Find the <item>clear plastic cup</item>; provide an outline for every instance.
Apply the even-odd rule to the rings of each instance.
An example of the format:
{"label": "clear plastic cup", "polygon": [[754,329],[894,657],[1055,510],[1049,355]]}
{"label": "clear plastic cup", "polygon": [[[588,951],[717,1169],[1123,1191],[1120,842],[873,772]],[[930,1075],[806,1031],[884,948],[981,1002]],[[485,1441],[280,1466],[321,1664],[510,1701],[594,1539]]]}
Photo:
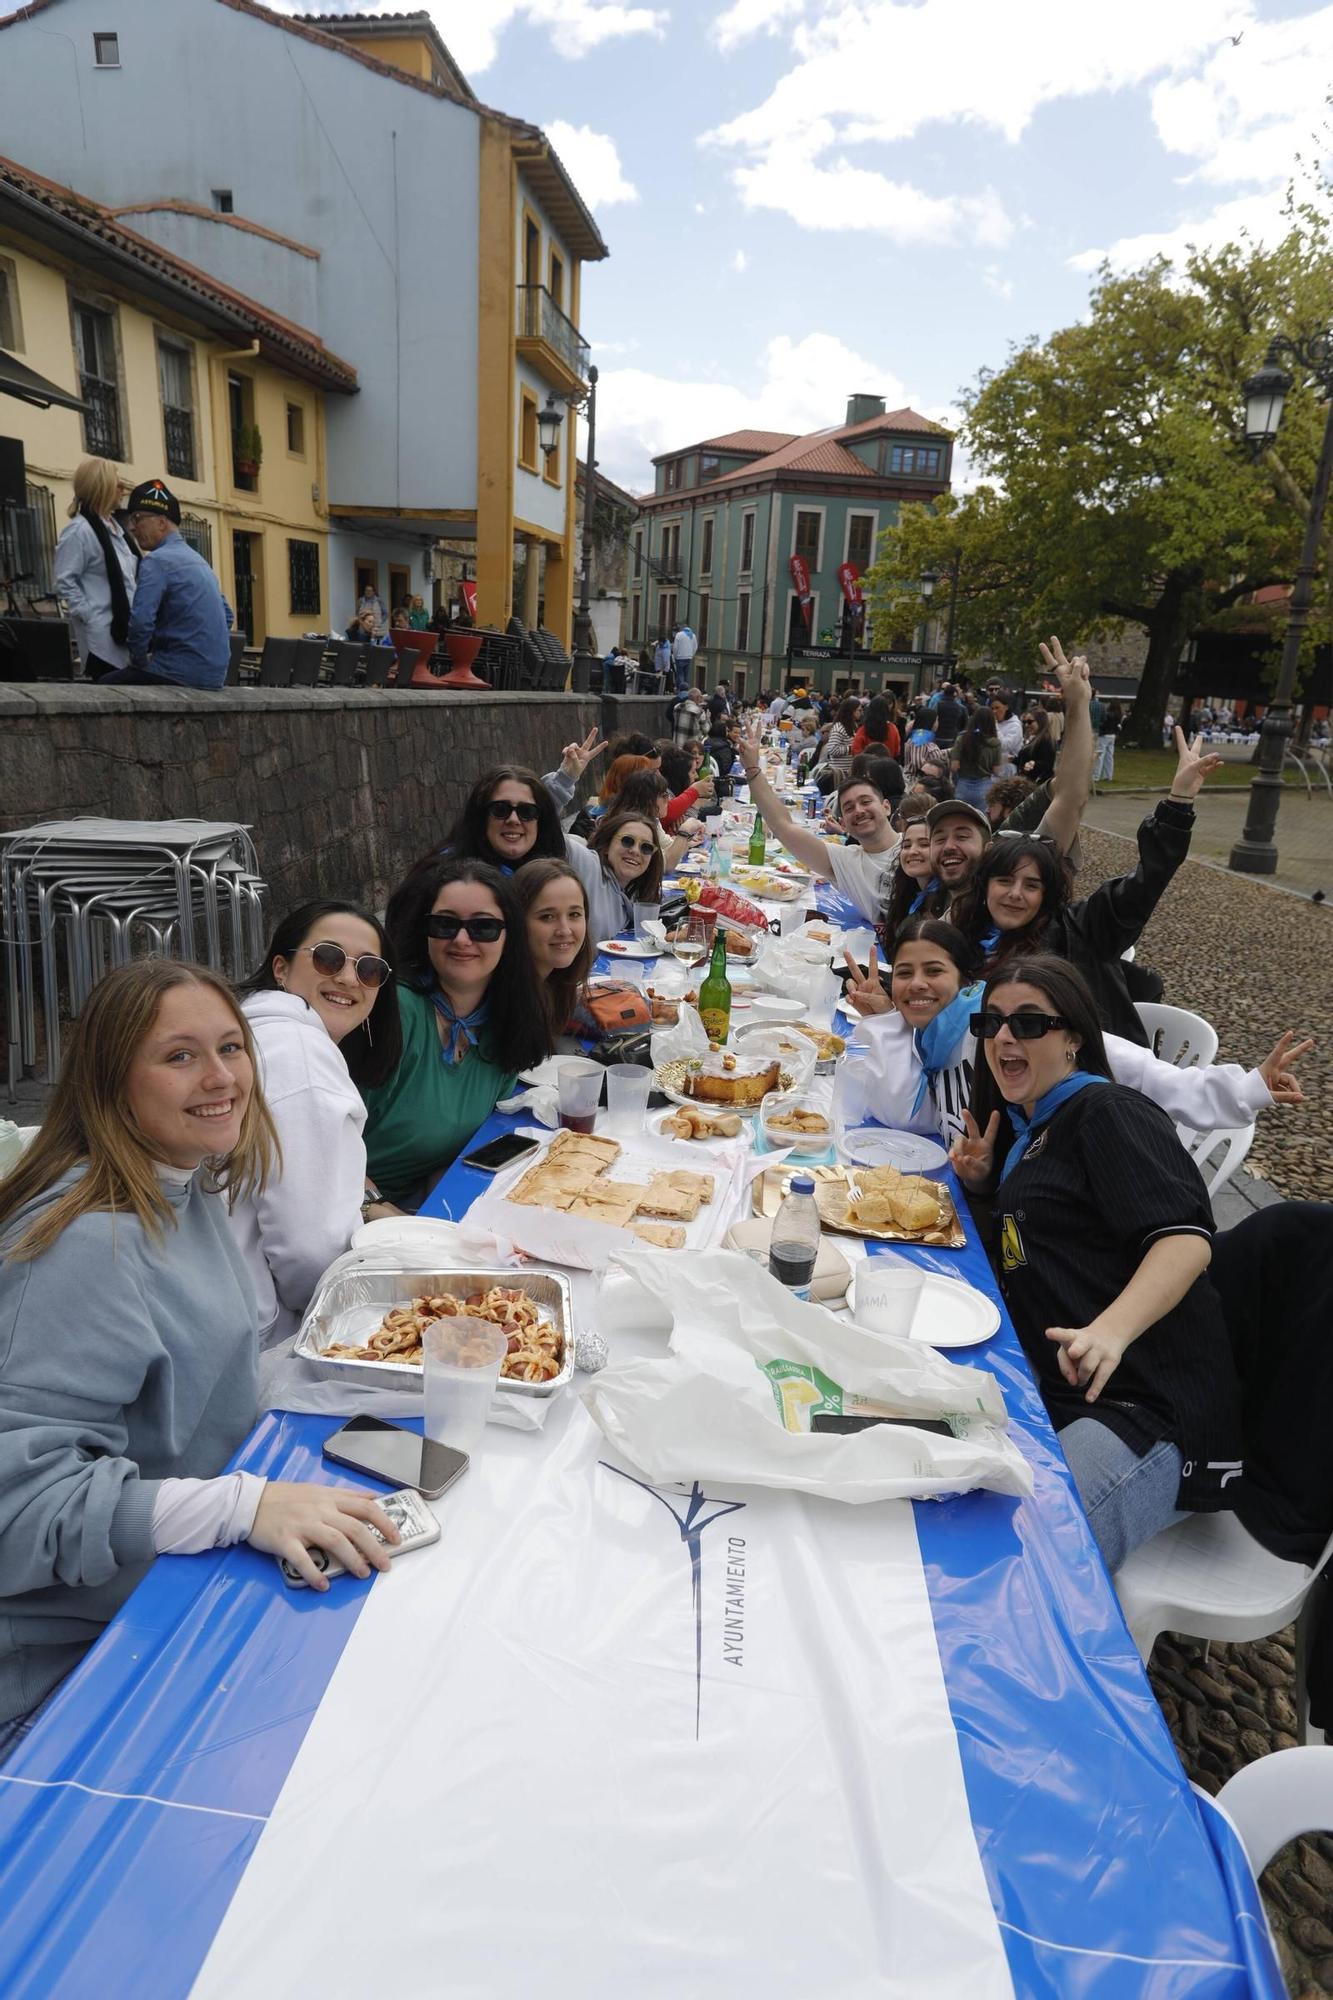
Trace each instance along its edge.
{"label": "clear plastic cup", "polygon": [[908,1259],[890,1252],[867,1256],[855,1264],[853,1279],[853,1316],[857,1324],[869,1330],[909,1338],[925,1282],[925,1270]]}
{"label": "clear plastic cup", "polygon": [[575,1058],[561,1063],[558,1073],[558,1089],[561,1126],[574,1131],[588,1133],[593,1130],[605,1071],[603,1066],[584,1059]]}
{"label": "clear plastic cup", "polygon": [[644,1131],[646,1122],[648,1098],[653,1072],[646,1066],[634,1064],[607,1065],[607,1111],[606,1128],[610,1133],[628,1136]]}
{"label": "clear plastic cup", "polygon": [[426,1437],[472,1454],[479,1448],[508,1345],[507,1336],[492,1323],[459,1314],[428,1323],[424,1330],[424,1425]]}

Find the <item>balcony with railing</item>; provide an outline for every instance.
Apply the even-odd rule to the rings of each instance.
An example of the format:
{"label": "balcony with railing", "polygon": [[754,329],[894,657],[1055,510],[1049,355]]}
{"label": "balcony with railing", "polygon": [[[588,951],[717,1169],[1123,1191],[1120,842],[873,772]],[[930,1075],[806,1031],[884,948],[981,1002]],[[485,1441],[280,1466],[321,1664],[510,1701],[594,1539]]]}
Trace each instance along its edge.
{"label": "balcony with railing", "polygon": [[115,460],[123,458],[122,431],[118,391],[115,384],[87,374],[80,374],[80,395],[86,406],[83,420],[86,449],[90,455]]}
{"label": "balcony with railing", "polygon": [[164,405],[163,412],[167,471],[170,476],[192,480],[196,478],[193,414],[192,410]]}
{"label": "balcony with railing", "polygon": [[586,383],[590,347],[544,285],[522,285],[518,288],[518,318],[517,349],[552,386],[568,394],[580,389]]}

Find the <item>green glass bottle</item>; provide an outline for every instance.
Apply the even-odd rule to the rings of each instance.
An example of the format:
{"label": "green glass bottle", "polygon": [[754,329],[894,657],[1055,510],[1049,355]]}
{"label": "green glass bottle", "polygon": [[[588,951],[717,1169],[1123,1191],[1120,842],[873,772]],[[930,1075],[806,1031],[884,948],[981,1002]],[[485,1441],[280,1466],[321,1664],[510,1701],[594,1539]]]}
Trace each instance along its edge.
{"label": "green glass bottle", "polygon": [[699,992],[699,1013],[710,1043],[720,1046],[727,1041],[733,992],[726,971],[725,935],[720,925],[716,931],[709,970]]}
{"label": "green glass bottle", "polygon": [[765,864],[767,847],[766,831],[762,817],[756,809],[755,818],[748,849],[748,862],[753,867],[761,867]]}

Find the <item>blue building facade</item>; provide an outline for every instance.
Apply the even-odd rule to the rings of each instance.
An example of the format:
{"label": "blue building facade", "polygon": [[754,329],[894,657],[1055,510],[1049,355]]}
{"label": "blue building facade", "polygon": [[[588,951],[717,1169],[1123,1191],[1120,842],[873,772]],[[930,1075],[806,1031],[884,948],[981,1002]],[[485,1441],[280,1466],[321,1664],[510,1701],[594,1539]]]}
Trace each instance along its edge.
{"label": "blue building facade", "polygon": [[724,677],[744,693],[800,685],[873,692],[886,685],[914,692],[929,656],[913,649],[913,634],[870,632],[851,604],[838,574],[849,563],[859,577],[871,566],[879,535],[896,521],[902,502],[931,501],[950,489],[952,438],[947,430],[909,408],[887,412],[882,398],[853,395],[843,424],[803,436],[752,429],[726,434],[656,458],[655,491],[641,500],[642,514],[631,535],[625,640],[633,649],[686,622],[697,634],[704,685]]}

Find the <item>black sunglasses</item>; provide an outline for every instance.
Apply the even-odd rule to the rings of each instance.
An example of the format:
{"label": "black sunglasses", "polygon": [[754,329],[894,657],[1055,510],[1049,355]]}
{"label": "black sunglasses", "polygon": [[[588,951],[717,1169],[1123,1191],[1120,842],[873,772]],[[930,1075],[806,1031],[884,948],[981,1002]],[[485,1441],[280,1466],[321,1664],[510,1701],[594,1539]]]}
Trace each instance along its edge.
{"label": "black sunglasses", "polygon": [[632,836],[620,836],[618,843],[622,851],[628,853],[635,852],[646,855],[653,855],[657,843],[636,841]]}
{"label": "black sunglasses", "polygon": [[1057,1015],[1032,1012],[1005,1015],[993,1010],[975,1013],[969,1018],[972,1035],[979,1040],[993,1040],[1005,1026],[1016,1041],[1033,1041],[1041,1039],[1049,1032],[1071,1026],[1065,1018]]}
{"label": "black sunglasses", "polygon": [[428,937],[453,942],[463,930],[473,943],[492,943],[498,941],[506,928],[505,919],[484,915],[462,918],[449,914],[434,914],[427,917],[425,929]]}
{"label": "black sunglasses", "polygon": [[535,823],[539,817],[538,808],[534,803],[502,800],[494,800],[487,803],[487,813],[491,819],[501,823],[515,815],[524,825]]}
{"label": "black sunglasses", "polygon": [[[322,941],[311,947],[299,947],[300,952],[309,951],[316,969],[328,976],[335,976],[341,973],[348,961],[348,955],[341,946],[331,941]],[[352,962],[358,980],[362,985],[378,989],[392,977],[391,967],[383,957],[371,954],[360,954]]]}

